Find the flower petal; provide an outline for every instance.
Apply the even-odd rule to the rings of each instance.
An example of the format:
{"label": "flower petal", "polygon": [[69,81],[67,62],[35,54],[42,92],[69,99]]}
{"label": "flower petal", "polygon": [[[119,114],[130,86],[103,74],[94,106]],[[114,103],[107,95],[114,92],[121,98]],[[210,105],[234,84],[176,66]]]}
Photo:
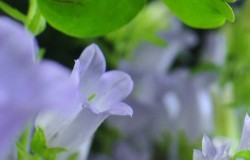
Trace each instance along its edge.
{"label": "flower petal", "polygon": [[29,94],[32,89],[26,87],[33,83],[32,80],[27,81],[32,83],[26,83],[31,70],[35,64],[34,58],[37,48],[33,36],[27,32],[25,28],[19,24],[6,17],[1,16],[0,19],[0,91],[0,135],[1,139],[0,148],[0,159],[4,159],[2,157],[7,150],[9,146],[13,143],[16,137],[21,130],[27,120],[33,117],[38,111],[36,107],[27,109],[27,99],[22,99],[25,97],[29,97],[29,101],[31,99]]}
{"label": "flower petal", "polygon": [[97,114],[93,112],[88,108],[83,108],[77,116],[71,123],[69,126],[64,129],[59,131],[61,132],[59,133],[55,133],[55,135],[47,138],[49,139],[48,144],[50,146],[59,146],[69,148],[73,150],[73,151],[78,149],[81,145],[88,141],[93,135],[96,130],[104,120],[108,117],[109,113],[103,113]]}
{"label": "flower petal", "polygon": [[93,103],[99,108],[97,108],[100,112],[107,111],[115,104],[126,98],[132,90],[133,86],[133,82],[129,75],[123,72],[119,71],[111,71],[103,74],[100,79],[99,83],[96,89],[95,90],[94,89],[92,94],[96,94],[96,96],[93,100]]}
{"label": "flower petal", "polygon": [[[0,43],[0,51],[1,55],[0,62],[4,64],[5,61],[5,63],[9,60],[11,60],[17,63],[21,63],[25,62],[34,63],[36,58],[36,54],[38,50],[38,48],[35,41],[33,36],[22,26],[16,22],[6,17],[1,16],[0,19],[0,38],[1,36]],[[4,60],[2,56],[6,58]],[[10,58],[12,59],[7,59]]]}
{"label": "flower petal", "polygon": [[79,81],[80,91],[84,92],[85,96],[90,96],[91,92],[90,90],[95,87],[96,84],[101,75],[103,74],[106,68],[106,64],[105,59],[102,52],[97,45],[93,44],[92,44],[85,49],[76,63],[75,68],[74,66],[73,73],[78,71],[79,76],[78,76],[80,80]]}
{"label": "flower petal", "polygon": [[[51,137],[60,130],[64,128],[72,121],[81,108],[78,103],[79,103],[78,95],[76,85],[70,79],[69,70],[58,64],[54,63],[50,61],[42,61],[39,65],[36,71],[34,77],[37,85],[36,88],[38,89],[35,97],[30,100],[35,102],[37,107],[42,108],[47,107],[47,112],[40,113],[36,121],[36,125],[43,128],[47,137]],[[48,112],[51,111],[53,112]]]}
{"label": "flower petal", "polygon": [[221,145],[218,149],[217,147],[217,153],[215,159],[228,160],[229,158],[229,156],[230,144],[225,144]]}
{"label": "flower petal", "polygon": [[49,109],[57,109],[55,110],[60,111],[64,114],[67,113],[74,111],[77,106],[78,98],[77,89],[73,82],[70,79],[70,71],[58,64],[51,61],[42,61],[38,66],[37,70],[34,74],[34,78],[37,82],[37,90],[36,94],[39,94],[35,97],[40,99],[37,100],[38,104],[37,105],[43,108],[45,107],[49,107]]}
{"label": "flower petal", "polygon": [[242,134],[239,147],[238,150],[249,150],[250,148],[250,135],[249,137],[250,133],[250,118],[247,114],[245,117],[243,128]]}
{"label": "flower petal", "polygon": [[3,155],[4,157],[7,152],[8,154],[8,150],[14,143],[17,138],[17,137],[21,132],[22,128],[23,128],[26,121],[30,118],[36,114],[35,110],[28,110],[21,108],[7,108],[7,109],[0,106],[0,134],[1,138],[0,149],[0,158],[1,160]]}
{"label": "flower petal", "polygon": [[207,160],[203,155],[201,151],[197,150],[194,150],[193,155],[193,160]]}
{"label": "flower petal", "polygon": [[120,102],[116,104],[111,107],[108,112],[111,114],[116,115],[126,116],[128,115],[132,117],[133,113],[133,111],[131,107],[127,104],[125,103]]}
{"label": "flower petal", "polygon": [[216,156],[216,149],[211,140],[205,135],[204,134],[202,141],[202,152],[206,159],[214,159],[212,158]]}
{"label": "flower petal", "polygon": [[71,77],[72,81],[77,85],[75,86],[79,86],[80,80],[80,76],[79,78],[80,74],[79,76],[80,63],[79,60],[75,60],[75,64],[71,74]]}

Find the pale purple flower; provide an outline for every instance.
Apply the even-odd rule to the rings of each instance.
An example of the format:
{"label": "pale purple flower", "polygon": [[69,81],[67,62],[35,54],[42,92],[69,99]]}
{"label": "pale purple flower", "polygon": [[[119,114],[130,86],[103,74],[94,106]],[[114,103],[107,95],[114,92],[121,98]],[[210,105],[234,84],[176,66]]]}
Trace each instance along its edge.
{"label": "pale purple flower", "polygon": [[213,129],[213,125],[212,106],[213,108],[211,97],[209,91],[210,86],[215,80],[215,76],[213,73],[205,72],[199,74],[193,75],[186,69],[179,69],[174,72],[170,75],[168,80],[169,82],[170,89],[166,92],[165,96],[165,100],[166,108],[170,114],[169,114],[175,123],[175,127],[176,131],[184,131],[186,134],[190,142],[195,142],[199,138],[205,133],[211,133]]}
{"label": "pale purple flower", "polygon": [[52,109],[56,111],[69,112],[73,109],[68,107],[75,105],[77,94],[76,89],[70,78],[70,74],[68,70],[61,66],[51,61],[42,61],[39,63],[35,62],[36,56],[36,52],[39,50],[32,35],[26,31],[24,27],[17,23],[5,17],[0,17],[0,134],[1,138],[0,149],[0,158],[3,154],[3,152],[7,152],[8,147],[14,142],[15,138],[22,129],[27,120],[30,120],[36,116],[40,111]]}
{"label": "pale purple flower", "polygon": [[[111,71],[105,72],[106,68],[105,60],[103,54],[97,45],[93,44],[85,49],[78,60],[76,60],[72,74],[72,78],[78,86],[80,99],[78,108],[75,110],[75,114],[64,117],[58,120],[59,117],[55,115],[51,116],[53,120],[53,124],[40,122],[40,126],[43,126],[48,139],[48,144],[52,146],[60,146],[68,148],[74,151],[84,147],[89,141],[100,124],[110,115],[127,115],[132,116],[133,111],[132,111],[131,107],[121,101],[128,96],[132,89],[133,83],[129,75],[120,71]],[[82,157],[86,157],[86,155],[82,155]]]}
{"label": "pale purple flower", "polygon": [[229,160],[229,149],[230,149],[229,145],[225,144],[222,145],[218,147],[216,147],[210,139],[205,135],[204,134],[202,141],[202,151],[198,150],[194,150],[193,155],[193,160]]}

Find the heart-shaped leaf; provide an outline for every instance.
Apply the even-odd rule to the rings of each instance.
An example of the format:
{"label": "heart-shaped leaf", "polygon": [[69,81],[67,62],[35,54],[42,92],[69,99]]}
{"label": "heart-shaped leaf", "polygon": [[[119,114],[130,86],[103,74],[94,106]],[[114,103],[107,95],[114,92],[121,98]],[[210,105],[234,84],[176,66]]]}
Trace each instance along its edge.
{"label": "heart-shaped leaf", "polygon": [[231,8],[227,3],[228,2],[233,2],[236,0],[183,0],[163,0],[171,11],[182,21],[186,24],[193,27],[198,28],[215,28],[220,26],[224,24],[226,20],[233,22],[234,20],[234,14]]}
{"label": "heart-shaped leaf", "polygon": [[50,25],[59,30],[69,35],[79,37],[88,37],[102,35],[108,32],[115,30],[129,22],[133,18],[135,17],[137,13],[141,10],[144,5],[146,0],[37,0],[39,9]]}

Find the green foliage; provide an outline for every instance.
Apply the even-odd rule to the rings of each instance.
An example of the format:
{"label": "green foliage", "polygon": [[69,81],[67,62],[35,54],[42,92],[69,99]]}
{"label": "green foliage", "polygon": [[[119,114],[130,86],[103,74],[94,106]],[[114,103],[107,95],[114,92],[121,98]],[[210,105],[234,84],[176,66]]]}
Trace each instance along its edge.
{"label": "green foliage", "polygon": [[152,159],[165,159],[168,155],[169,152],[170,154],[171,143],[173,143],[173,136],[168,132],[164,134],[163,135],[159,141],[155,142],[153,149],[154,149],[153,152],[151,160]]}
{"label": "green foliage", "polygon": [[44,31],[46,26],[46,22],[44,18],[41,14],[37,6],[36,0],[30,0],[30,4],[28,13],[27,18],[26,24],[25,24],[28,29],[35,35],[37,35]]}
{"label": "green foliage", "polygon": [[31,130],[27,127],[22,134],[19,139],[17,143],[16,142],[18,158],[16,159],[21,160],[26,160],[26,158],[33,159],[34,159],[32,155],[31,155],[27,152],[28,140],[30,132],[29,130]]}
{"label": "green foliage", "polygon": [[145,0],[109,0],[37,0],[39,9],[50,25],[63,32],[69,35],[79,37],[89,37],[101,35],[119,28],[130,21],[131,19],[135,17],[137,13],[141,10],[145,3]]}
{"label": "green foliage", "polygon": [[200,141],[194,142],[190,142],[189,138],[188,138],[184,132],[179,132],[178,137],[178,154],[176,155],[180,156],[177,158],[180,160],[191,160],[193,156],[193,148],[201,148]]}
{"label": "green foliage", "polygon": [[241,150],[243,151],[239,151],[238,154],[237,152],[233,158],[233,160],[237,160],[239,158],[242,160],[250,160],[250,150]]}
{"label": "green foliage", "polygon": [[32,139],[31,144],[31,148],[32,152],[38,155],[46,160],[56,160],[56,157],[61,153],[67,151],[66,149],[58,147],[54,148],[51,148],[47,146],[46,142],[46,138],[44,133],[42,129],[41,128],[37,128],[35,133]]}
{"label": "green foliage", "polygon": [[[44,30],[46,25],[46,20],[51,26],[64,33],[76,37],[94,37],[106,34],[123,26],[132,20],[139,12],[143,7],[147,0],[122,0],[118,1],[114,0],[29,0],[30,2],[29,10],[27,16],[0,0],[0,9],[16,19],[24,23],[29,30],[36,36]],[[234,2],[235,0],[180,0],[177,1],[173,0],[163,0],[171,11],[185,23],[193,27],[202,28],[213,28],[218,27],[224,24],[226,20],[233,22],[234,20],[234,14],[231,8],[228,4],[228,2]],[[149,9],[142,14],[142,16],[135,21],[136,27],[131,29],[135,29],[130,35],[132,35],[133,43],[129,44],[130,48],[139,41],[141,37],[151,42],[159,44],[163,44],[163,41],[156,36],[154,31],[161,27],[164,21],[168,16],[166,15],[159,20],[159,15],[155,15],[154,13],[163,13],[169,11],[165,8],[159,8],[158,12]],[[124,29],[126,30],[131,28],[132,25]],[[154,3],[160,3],[159,2],[152,2]]]}
{"label": "green foliage", "polygon": [[221,81],[223,84],[229,81],[232,82],[233,86],[234,98],[235,96],[234,106],[250,106],[250,91],[247,89],[250,85],[250,68],[249,64],[250,58],[250,23],[249,19],[250,11],[250,2],[246,1],[241,11],[237,16],[237,19],[234,25],[228,27],[228,40],[229,44],[228,51],[227,60],[222,72]]}
{"label": "green foliage", "polygon": [[232,10],[228,4],[226,2],[232,2],[235,0],[229,0],[225,1],[221,0],[172,0],[163,0],[171,11],[182,21],[188,25],[189,25],[196,28],[215,28],[220,26],[224,24],[226,20],[233,22],[234,20],[234,14]]}
{"label": "green foliage", "polygon": [[[33,160],[56,160],[57,156],[63,152],[67,151],[66,149],[57,147],[52,148],[47,146],[46,142],[46,138],[44,133],[42,129],[41,128],[37,128],[34,135],[33,136],[31,142],[29,141],[30,133],[30,128],[28,128],[24,130],[24,131],[16,145],[17,146],[18,158],[16,159],[21,160],[28,160],[26,159]],[[71,156],[69,160],[74,160],[75,157],[75,160],[77,156],[76,154]],[[28,149],[29,144],[32,152],[31,153]]]}
{"label": "green foliage", "polygon": [[29,153],[28,153],[26,149],[22,144],[18,143],[17,144],[18,156],[17,160],[28,160],[26,159],[33,160],[40,160],[39,156],[33,155],[32,155]]}

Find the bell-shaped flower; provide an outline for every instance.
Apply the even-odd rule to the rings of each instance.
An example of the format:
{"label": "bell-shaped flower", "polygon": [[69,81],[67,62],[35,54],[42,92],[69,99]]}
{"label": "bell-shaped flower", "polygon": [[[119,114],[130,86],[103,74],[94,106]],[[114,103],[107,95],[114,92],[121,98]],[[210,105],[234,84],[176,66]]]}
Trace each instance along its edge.
{"label": "bell-shaped flower", "polygon": [[225,144],[219,147],[216,147],[210,139],[205,135],[204,134],[202,141],[202,151],[198,150],[194,150],[193,155],[193,160],[229,160],[229,149],[230,149],[229,145]]}
{"label": "bell-shaped flower", "polygon": [[70,79],[70,72],[65,68],[51,61],[42,61],[38,63],[35,60],[38,48],[33,37],[24,27],[17,23],[6,17],[0,17],[0,134],[1,138],[0,149],[0,160],[4,152],[7,152],[8,148],[13,144],[16,137],[22,129],[27,121],[35,117],[40,111],[54,109],[52,110],[70,112],[71,108],[67,107],[76,104],[77,91],[74,85]]}
{"label": "bell-shaped flower", "polygon": [[[79,150],[79,148],[88,148],[83,146],[88,144],[99,125],[110,115],[128,115],[132,116],[133,111],[132,111],[131,107],[121,101],[127,97],[133,88],[133,83],[129,75],[120,71],[113,71],[105,72],[106,68],[105,60],[103,54],[97,45],[93,44],[85,49],[78,60],[76,60],[72,74],[72,78],[78,86],[80,99],[78,108],[75,108],[75,114],[68,115],[68,117],[63,117],[59,118],[55,115],[50,116],[50,122],[47,123],[43,120],[38,120],[38,125],[43,127],[48,141],[48,145],[53,146],[60,146],[68,148],[74,151]],[[41,116],[42,119],[46,119],[46,113],[45,116]],[[50,123],[52,118],[53,124]]]}

